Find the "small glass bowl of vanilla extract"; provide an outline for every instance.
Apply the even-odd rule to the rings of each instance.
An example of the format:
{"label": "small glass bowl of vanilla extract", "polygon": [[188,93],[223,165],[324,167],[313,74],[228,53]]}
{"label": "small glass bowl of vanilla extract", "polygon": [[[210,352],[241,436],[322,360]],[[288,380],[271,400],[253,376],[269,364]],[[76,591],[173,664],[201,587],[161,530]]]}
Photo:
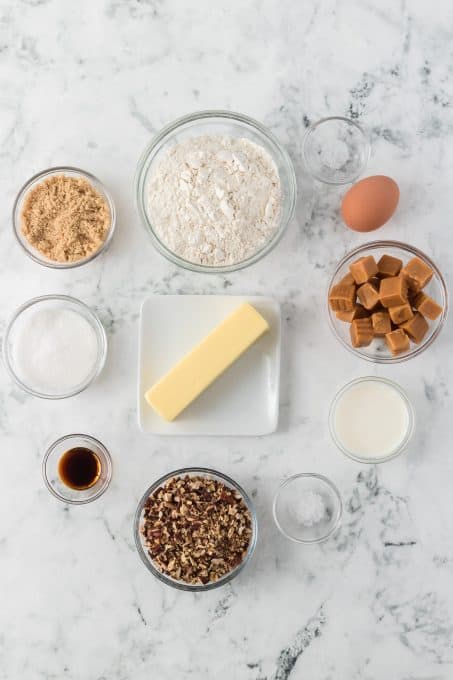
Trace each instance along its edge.
{"label": "small glass bowl of vanilla extract", "polygon": [[60,438],[51,445],[47,450],[43,460],[43,475],[46,486],[54,496],[65,503],[74,504],[84,504],[98,499],[108,488],[112,474],[112,463],[110,455],[106,448],[100,441],[89,435],[81,434],[71,434]]}

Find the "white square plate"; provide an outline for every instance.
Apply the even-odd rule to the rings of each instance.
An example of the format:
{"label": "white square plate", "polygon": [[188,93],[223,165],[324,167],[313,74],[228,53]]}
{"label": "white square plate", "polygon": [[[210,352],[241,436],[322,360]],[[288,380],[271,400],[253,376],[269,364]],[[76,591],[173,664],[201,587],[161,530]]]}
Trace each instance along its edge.
{"label": "white square plate", "polygon": [[[279,304],[273,299],[257,296],[168,295],[156,295],[148,298],[142,303],[139,336],[138,418],[140,427],[144,432],[162,435],[262,435],[275,431],[278,421],[281,339],[281,317]],[[144,400],[145,392],[214,328],[243,302],[250,302],[269,322],[270,330],[251,347],[217,380],[172,422],[165,422]]]}

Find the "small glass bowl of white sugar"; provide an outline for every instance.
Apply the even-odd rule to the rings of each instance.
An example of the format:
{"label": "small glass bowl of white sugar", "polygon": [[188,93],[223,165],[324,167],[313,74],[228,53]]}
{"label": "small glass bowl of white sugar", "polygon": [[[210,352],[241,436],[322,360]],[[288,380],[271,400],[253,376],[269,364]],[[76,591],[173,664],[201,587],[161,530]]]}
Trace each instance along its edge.
{"label": "small glass bowl of white sugar", "polygon": [[31,299],[22,305],[15,313],[7,326],[3,346],[3,352],[6,368],[17,385],[30,394],[44,399],[60,399],[69,397],[79,393],[88,387],[98,376],[104,365],[107,352],[107,340],[105,331],[97,315],[86,305],[75,298],[64,295],[46,295]]}
{"label": "small glass bowl of white sugar", "polygon": [[325,476],[315,473],[299,473],[283,481],[276,493],[273,504],[273,517],[278,528],[285,537],[295,542],[307,544],[322,542],[331,536],[340,526],[342,514],[342,501],[340,493],[336,486]]}

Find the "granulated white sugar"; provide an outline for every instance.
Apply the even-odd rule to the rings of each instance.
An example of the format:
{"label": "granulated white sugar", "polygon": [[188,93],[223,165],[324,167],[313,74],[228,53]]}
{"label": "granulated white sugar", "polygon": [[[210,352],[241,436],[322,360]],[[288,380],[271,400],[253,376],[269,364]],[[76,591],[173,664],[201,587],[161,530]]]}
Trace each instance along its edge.
{"label": "granulated white sugar", "polygon": [[95,331],[89,322],[80,314],[69,309],[38,309],[30,312],[17,319],[13,350],[14,369],[18,377],[23,383],[36,391],[51,395],[69,393],[85,382],[91,375],[96,365],[98,354],[98,341]]}

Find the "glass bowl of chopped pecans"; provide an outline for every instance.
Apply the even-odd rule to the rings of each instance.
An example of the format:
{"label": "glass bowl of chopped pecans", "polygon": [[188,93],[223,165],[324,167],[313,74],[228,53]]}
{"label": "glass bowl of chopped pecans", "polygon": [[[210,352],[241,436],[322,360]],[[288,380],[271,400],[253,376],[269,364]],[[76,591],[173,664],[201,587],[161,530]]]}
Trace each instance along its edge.
{"label": "glass bowl of chopped pecans", "polygon": [[232,580],[247,564],[255,549],[257,538],[257,522],[255,510],[248,495],[234,480],[219,472],[208,468],[191,467],[173,471],[160,478],[148,488],[139,502],[134,519],[134,532],[136,548],[142,561],[151,573],[164,583],[178,589],[189,591],[203,591],[219,587]]}

